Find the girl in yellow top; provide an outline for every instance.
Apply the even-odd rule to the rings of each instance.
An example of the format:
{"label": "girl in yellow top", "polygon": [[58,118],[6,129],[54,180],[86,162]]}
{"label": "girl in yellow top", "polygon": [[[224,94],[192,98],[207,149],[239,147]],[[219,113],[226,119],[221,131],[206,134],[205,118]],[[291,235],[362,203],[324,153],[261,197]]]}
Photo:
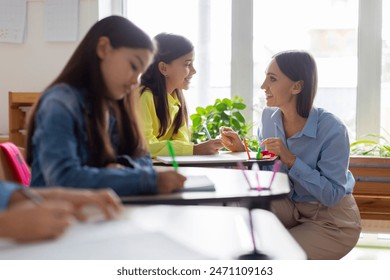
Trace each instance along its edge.
{"label": "girl in yellow top", "polygon": [[188,126],[188,114],[184,96],[182,90],[188,90],[192,76],[196,73],[193,65],[194,57],[194,48],[191,42],[183,36],[173,34],[161,33],[154,38],[158,47],[158,51],[155,56],[154,61],[147,70],[141,77],[141,91],[140,114],[143,121],[143,129],[149,148],[150,152],[153,157],[160,155],[169,155],[166,143],[170,139],[176,155],[199,155],[214,154],[218,152],[223,146],[220,139],[211,140],[198,144],[191,143],[191,133]]}

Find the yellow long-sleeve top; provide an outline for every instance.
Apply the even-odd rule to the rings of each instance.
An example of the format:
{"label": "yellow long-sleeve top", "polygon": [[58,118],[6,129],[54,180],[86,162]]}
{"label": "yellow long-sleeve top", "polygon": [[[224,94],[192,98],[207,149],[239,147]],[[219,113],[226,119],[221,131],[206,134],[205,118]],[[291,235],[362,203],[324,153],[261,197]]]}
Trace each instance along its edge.
{"label": "yellow long-sleeve top", "polygon": [[140,116],[142,120],[144,134],[152,157],[161,156],[170,156],[167,146],[167,140],[171,140],[172,145],[176,155],[192,155],[193,151],[194,143],[191,142],[191,134],[186,124],[181,126],[176,134],[173,134],[174,128],[173,122],[179,111],[180,103],[175,93],[172,95],[167,93],[170,121],[166,134],[158,138],[160,126],[160,122],[157,116],[152,92],[148,89],[140,96]]}

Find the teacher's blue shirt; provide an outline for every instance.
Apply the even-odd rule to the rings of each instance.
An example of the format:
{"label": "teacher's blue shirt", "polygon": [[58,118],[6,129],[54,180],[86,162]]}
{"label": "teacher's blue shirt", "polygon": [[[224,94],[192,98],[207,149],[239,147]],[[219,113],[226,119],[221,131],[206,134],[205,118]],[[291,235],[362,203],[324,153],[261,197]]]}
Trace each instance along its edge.
{"label": "teacher's blue shirt", "polygon": [[302,131],[300,131],[291,137],[287,139],[285,133],[282,120],[282,112],[277,108],[265,108],[262,115],[262,126],[259,132],[259,140],[265,139],[271,137],[276,137],[281,138],[285,145],[292,153],[296,155],[296,161],[290,170],[284,165],[281,166],[281,171],[287,173],[289,177],[292,190],[290,194],[292,200],[296,202],[319,202],[327,206],[332,206],[338,203],[346,194],[351,194],[355,183],[352,173],[348,170],[350,146],[348,134],[346,127],[336,116],[320,108],[313,108]]}

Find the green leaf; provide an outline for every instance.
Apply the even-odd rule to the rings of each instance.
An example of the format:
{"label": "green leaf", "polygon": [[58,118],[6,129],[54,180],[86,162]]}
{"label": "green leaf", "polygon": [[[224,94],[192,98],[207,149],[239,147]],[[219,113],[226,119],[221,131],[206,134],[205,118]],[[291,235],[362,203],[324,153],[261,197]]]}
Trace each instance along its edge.
{"label": "green leaf", "polygon": [[228,107],[232,107],[233,105],[233,101],[227,98],[225,98],[221,101]]}
{"label": "green leaf", "polygon": [[220,103],[218,104],[214,107],[218,110],[216,111],[222,112],[226,110],[227,109],[227,105],[223,103]]}
{"label": "green leaf", "polygon": [[243,123],[245,123],[245,117],[238,111],[234,112],[231,114],[239,121]]}
{"label": "green leaf", "polygon": [[232,128],[235,130],[237,130],[241,128],[241,124],[235,119],[233,119],[231,120],[232,124]]}
{"label": "green leaf", "polygon": [[196,116],[192,118],[192,126],[195,127],[199,126],[202,122],[202,118],[200,116]]}
{"label": "green leaf", "polygon": [[190,119],[192,120],[196,118],[201,118],[201,116],[200,115],[195,113],[195,114],[190,115]]}
{"label": "green leaf", "polygon": [[197,106],[196,111],[199,115],[205,115],[206,111],[203,107],[198,107]]}
{"label": "green leaf", "polygon": [[242,110],[246,108],[246,105],[243,103],[234,103],[233,106],[233,108],[237,109]]}

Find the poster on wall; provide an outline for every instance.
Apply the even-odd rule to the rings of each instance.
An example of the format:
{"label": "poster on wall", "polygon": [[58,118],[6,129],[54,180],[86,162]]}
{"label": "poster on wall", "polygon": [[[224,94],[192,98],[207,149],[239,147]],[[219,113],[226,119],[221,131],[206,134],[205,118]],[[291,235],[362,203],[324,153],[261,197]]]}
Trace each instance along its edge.
{"label": "poster on wall", "polygon": [[45,5],[44,12],[45,40],[49,42],[68,42],[77,41],[78,37],[79,15],[79,0],[46,0]]}
{"label": "poster on wall", "polygon": [[0,0],[0,42],[9,43],[23,43],[24,39],[26,23],[27,5],[27,0]]}

